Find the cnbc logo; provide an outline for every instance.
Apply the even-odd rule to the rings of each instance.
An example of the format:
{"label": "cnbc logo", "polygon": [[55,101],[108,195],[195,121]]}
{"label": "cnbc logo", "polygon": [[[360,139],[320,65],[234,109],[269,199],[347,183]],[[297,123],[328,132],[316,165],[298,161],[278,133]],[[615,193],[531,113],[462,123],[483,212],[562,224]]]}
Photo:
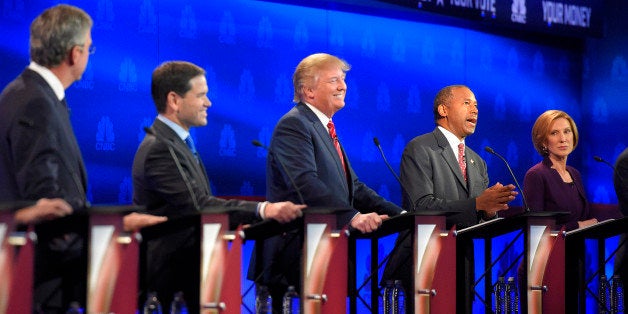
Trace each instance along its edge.
{"label": "cnbc logo", "polygon": [[513,0],[511,8],[511,21],[517,23],[526,24],[526,15],[527,13],[526,4],[525,0]]}
{"label": "cnbc logo", "polygon": [[115,135],[113,129],[113,124],[108,116],[103,116],[100,120],[97,127],[96,140],[96,147],[95,147],[97,151],[115,151]]}

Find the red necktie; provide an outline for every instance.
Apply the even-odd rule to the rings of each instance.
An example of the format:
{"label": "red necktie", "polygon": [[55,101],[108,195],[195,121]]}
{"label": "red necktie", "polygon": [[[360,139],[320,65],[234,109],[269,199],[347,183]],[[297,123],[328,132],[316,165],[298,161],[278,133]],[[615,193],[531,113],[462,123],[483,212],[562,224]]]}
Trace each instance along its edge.
{"label": "red necktie", "polygon": [[458,146],[458,162],[465,181],[467,181],[466,166],[466,164],[464,156],[464,145],[463,143],[459,143]]}
{"label": "red necktie", "polygon": [[345,164],[342,152],[340,146],[339,142],[335,129],[334,123],[330,120],[327,125],[328,129],[329,129],[329,133],[334,143],[335,148],[341,161],[343,168],[346,174],[346,171]]}

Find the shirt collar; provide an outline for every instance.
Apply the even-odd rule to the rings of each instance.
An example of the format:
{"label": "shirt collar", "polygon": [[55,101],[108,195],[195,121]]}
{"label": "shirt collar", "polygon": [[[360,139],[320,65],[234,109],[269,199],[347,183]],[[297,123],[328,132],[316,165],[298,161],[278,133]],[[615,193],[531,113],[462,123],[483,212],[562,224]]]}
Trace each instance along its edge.
{"label": "shirt collar", "polygon": [[439,130],[443,133],[447,140],[455,155],[457,156],[458,152],[458,144],[461,143],[465,143],[464,138],[461,142],[453,133],[446,129],[441,126],[438,126]]}
{"label": "shirt collar", "polygon": [[28,66],[28,68],[31,70],[39,74],[49,85],[53,90],[55,94],[59,100],[63,100],[65,97],[65,90],[61,82],[55,74],[47,68],[38,64],[32,60]]}
{"label": "shirt collar", "polygon": [[306,102],[303,103],[310,108],[318,118],[325,128],[326,128],[328,132],[329,130],[327,126],[328,122],[332,119],[328,117],[318,109],[312,105]]}
{"label": "shirt collar", "polygon": [[171,120],[160,114],[156,117],[168,126],[184,141],[191,134],[179,125]]}

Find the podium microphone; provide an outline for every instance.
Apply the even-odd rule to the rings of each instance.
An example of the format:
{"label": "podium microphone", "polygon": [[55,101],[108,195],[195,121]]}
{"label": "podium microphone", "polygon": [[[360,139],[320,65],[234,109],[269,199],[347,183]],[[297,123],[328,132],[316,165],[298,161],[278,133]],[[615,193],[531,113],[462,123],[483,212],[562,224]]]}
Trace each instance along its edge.
{"label": "podium microphone", "polygon": [[152,128],[148,127],[144,127],[144,131],[148,134],[153,135],[157,139],[163,142],[167,145],[169,152],[174,161],[179,173],[180,174],[189,193],[195,209],[197,210],[201,209],[198,203],[198,201],[193,188],[191,181],[186,174],[184,170],[178,157],[174,151],[173,142],[166,139],[159,134],[156,133]]}
{"label": "podium microphone", "polygon": [[390,171],[394,176],[399,183],[402,190],[408,198],[412,205],[412,211],[415,212],[416,205],[412,197],[404,186],[399,177],[393,169],[387,160],[384,153],[379,141],[377,137],[374,137],[373,140],[374,144],[377,146],[378,150],[379,150],[384,162]]}
{"label": "podium microphone", "polygon": [[613,165],[604,159],[598,156],[593,156],[594,160],[598,162],[600,162],[606,164],[614,170],[616,168]]}
{"label": "podium microphone", "polygon": [[526,198],[524,194],[524,192],[521,188],[509,164],[506,159],[496,152],[490,147],[486,145],[485,150],[486,151],[498,157],[504,162],[512,177],[516,186],[521,194],[525,212],[529,212],[531,210],[530,209],[527,204]]}
{"label": "podium microphone", "polygon": [[295,190],[298,196],[300,203],[301,204],[305,204],[304,198],[303,197],[299,188],[296,184],[293,178],[289,172],[288,172],[287,168],[283,162],[283,160],[278,156],[273,154],[267,146],[263,145],[260,141],[256,140],[252,140],[252,144],[257,147],[260,147],[264,149],[276,159],[289,179],[292,186]]}

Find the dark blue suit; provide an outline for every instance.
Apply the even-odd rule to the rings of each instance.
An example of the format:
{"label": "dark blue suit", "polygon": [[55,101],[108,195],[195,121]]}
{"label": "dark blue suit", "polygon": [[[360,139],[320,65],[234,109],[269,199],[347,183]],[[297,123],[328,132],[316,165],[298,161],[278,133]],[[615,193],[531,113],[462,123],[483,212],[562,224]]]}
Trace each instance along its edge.
{"label": "dark blue suit", "polygon": [[[311,207],[351,208],[351,210],[340,217],[339,227],[346,225],[358,212],[365,213],[375,212],[392,216],[399,214],[403,209],[384,199],[357,178],[343,149],[343,155],[347,170],[346,175],[329,133],[312,110],[303,103],[299,103],[279,120],[272,135],[267,163],[267,199],[272,202],[288,200],[297,203],[301,203],[297,192],[291,182],[291,176],[303,197],[303,202]],[[286,291],[273,291],[272,287],[280,287],[275,289],[284,289],[288,285],[293,285],[300,289],[300,264],[302,249],[302,229],[298,231],[269,239],[264,243],[263,260],[255,272],[252,268],[248,275],[251,280],[261,276],[256,282],[270,286],[274,297]],[[257,254],[253,254],[252,267],[256,265],[255,258]],[[281,162],[285,164],[288,174],[284,171]]]}
{"label": "dark blue suit", "polygon": [[[4,89],[0,97],[0,201],[37,200],[41,198],[62,198],[72,205],[75,212],[84,211],[87,206],[86,195],[87,177],[81,154],[70,121],[66,104],[58,99],[50,85],[36,72],[27,69]],[[78,301],[85,305],[87,263],[86,252],[87,222],[84,216],[74,215],[36,225],[38,240],[36,248],[35,275],[35,305],[46,301],[42,306],[46,309],[46,313],[65,312],[70,301]],[[53,285],[42,289],[44,283]]]}

